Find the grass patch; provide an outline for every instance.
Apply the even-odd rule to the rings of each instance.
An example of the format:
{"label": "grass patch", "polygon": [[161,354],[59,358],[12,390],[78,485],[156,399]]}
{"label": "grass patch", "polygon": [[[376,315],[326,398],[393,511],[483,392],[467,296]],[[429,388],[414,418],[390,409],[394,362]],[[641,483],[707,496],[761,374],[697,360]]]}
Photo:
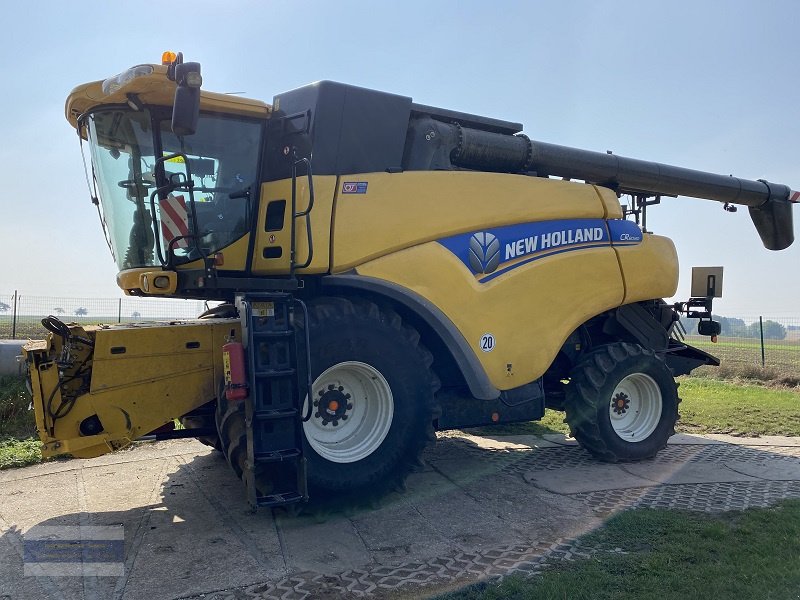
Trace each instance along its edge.
{"label": "grass patch", "polygon": [[438,598],[442,600],[518,600],[534,598],[557,599],[632,599],[683,600],[687,598],[734,598],[738,600],[797,599],[800,588],[800,501],[785,501],[775,507],[714,515],[683,511],[646,509],[624,512],[614,517],[602,528],[584,538],[585,545],[599,549],[590,559],[558,564],[537,577],[511,576],[498,583],[480,583]]}
{"label": "grass patch", "polygon": [[755,385],[693,377],[682,377],[679,391],[683,401],[680,406],[681,416],[677,430],[689,433],[721,433],[750,436],[765,435],[777,435],[800,436],[800,389],[779,389]]}
{"label": "grass patch", "polygon": [[24,378],[16,376],[0,376],[0,438],[12,437],[17,438],[23,438],[36,435],[34,416],[33,410],[29,410],[31,399],[26,386]]}
{"label": "grass patch", "polygon": [[29,409],[31,400],[23,378],[12,376],[1,376],[0,381],[0,469],[23,466],[40,462],[42,460],[40,448],[41,445],[37,437],[33,411]]}
{"label": "grass patch", "polygon": [[41,444],[38,439],[30,438],[21,440],[10,438],[0,439],[0,470],[5,469],[25,466],[38,463],[42,461],[41,448]]}

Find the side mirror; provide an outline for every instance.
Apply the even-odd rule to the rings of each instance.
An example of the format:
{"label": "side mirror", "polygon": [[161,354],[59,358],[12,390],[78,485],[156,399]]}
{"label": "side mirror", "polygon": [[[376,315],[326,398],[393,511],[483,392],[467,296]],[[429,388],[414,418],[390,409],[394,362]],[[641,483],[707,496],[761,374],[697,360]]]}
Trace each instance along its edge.
{"label": "side mirror", "polygon": [[701,320],[698,324],[698,332],[700,335],[713,337],[718,336],[721,332],[721,323],[711,320],[705,321]]}
{"label": "side mirror", "polygon": [[191,135],[195,133],[199,119],[200,97],[200,89],[202,82],[200,64],[195,62],[174,64],[174,78],[178,85],[175,93],[171,126],[173,133],[178,136]]}

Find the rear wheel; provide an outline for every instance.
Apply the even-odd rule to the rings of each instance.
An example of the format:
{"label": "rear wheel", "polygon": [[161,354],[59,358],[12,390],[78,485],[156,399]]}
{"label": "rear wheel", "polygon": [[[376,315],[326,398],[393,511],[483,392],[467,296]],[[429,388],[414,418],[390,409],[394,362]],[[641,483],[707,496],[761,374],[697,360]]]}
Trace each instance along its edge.
{"label": "rear wheel", "polygon": [[678,403],[677,385],[668,366],[651,351],[635,344],[617,343],[600,347],[583,358],[572,370],[565,401],[566,420],[573,435],[583,447],[598,458],[610,462],[639,460],[653,456],[666,445],[678,418]]}

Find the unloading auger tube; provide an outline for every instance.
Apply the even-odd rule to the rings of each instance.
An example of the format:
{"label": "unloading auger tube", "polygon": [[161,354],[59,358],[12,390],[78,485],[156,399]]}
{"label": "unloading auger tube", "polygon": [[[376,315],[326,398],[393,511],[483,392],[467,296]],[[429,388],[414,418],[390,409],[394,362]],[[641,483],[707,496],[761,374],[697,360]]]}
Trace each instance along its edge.
{"label": "unloading auger tube", "polygon": [[786,185],[771,183],[764,180],[749,180],[605,153],[590,151],[532,140],[523,134],[513,135],[469,128],[454,124],[437,123],[437,129],[449,130],[444,134],[455,142],[450,157],[452,164],[459,167],[483,170],[534,173],[539,176],[553,176],[581,180],[611,188],[620,194],[678,196],[686,196],[748,207],[751,218],[766,249],[783,250],[794,242],[792,204],[800,201],[800,192],[794,192]]}

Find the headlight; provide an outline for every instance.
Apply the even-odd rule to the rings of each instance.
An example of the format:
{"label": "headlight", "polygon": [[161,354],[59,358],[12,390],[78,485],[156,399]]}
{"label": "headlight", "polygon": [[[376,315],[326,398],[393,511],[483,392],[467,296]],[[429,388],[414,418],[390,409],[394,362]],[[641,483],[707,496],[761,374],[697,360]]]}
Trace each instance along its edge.
{"label": "headlight", "polygon": [[152,74],[154,69],[152,65],[138,65],[127,70],[115,76],[106,79],[102,84],[102,90],[105,95],[110,95],[116,92],[135,78],[145,76]]}

